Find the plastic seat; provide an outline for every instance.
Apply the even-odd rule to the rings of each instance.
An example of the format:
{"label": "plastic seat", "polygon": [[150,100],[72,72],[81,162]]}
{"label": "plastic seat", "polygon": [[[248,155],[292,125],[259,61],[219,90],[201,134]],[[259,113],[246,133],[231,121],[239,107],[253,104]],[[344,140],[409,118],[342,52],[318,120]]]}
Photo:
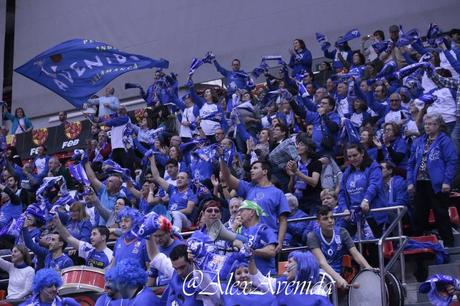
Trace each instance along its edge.
{"label": "plastic seat", "polygon": [[[414,240],[418,242],[426,242],[437,243],[439,242],[437,237],[435,236],[437,235],[426,235],[428,236],[409,237],[410,240]],[[403,252],[405,256],[406,255],[425,254],[427,253],[434,254],[433,250],[429,248],[419,248],[421,249],[406,250]]]}
{"label": "plastic seat", "polygon": [[460,218],[456,207],[452,206],[450,207],[449,208],[449,215],[451,223],[456,225],[459,226],[460,224]]}
{"label": "plastic seat", "polygon": [[286,267],[287,261],[280,261],[282,262],[278,262],[278,268],[277,266],[278,275],[281,275],[285,273],[286,269]]}
{"label": "plastic seat", "polygon": [[[457,210],[458,209],[454,206],[450,206],[448,210],[450,219],[450,222],[455,225],[460,226],[460,217]],[[430,209],[429,218],[428,220],[430,225],[434,226],[436,222],[433,210]]]}
{"label": "plastic seat", "polygon": [[384,257],[385,259],[389,259],[393,256],[394,252],[393,244],[392,241],[384,241],[383,246],[383,251]]}

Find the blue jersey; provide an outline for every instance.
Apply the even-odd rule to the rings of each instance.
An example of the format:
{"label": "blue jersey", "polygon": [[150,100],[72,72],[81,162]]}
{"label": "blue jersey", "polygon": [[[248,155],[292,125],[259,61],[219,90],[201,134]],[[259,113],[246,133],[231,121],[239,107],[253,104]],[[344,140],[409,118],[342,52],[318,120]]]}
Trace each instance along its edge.
{"label": "blue jersey", "polygon": [[283,192],[279,189],[273,186],[260,187],[252,183],[249,183],[243,180],[239,180],[238,195],[245,199],[254,201],[263,209],[267,216],[261,216],[259,222],[267,225],[277,233],[278,231],[278,217],[283,214],[289,214],[290,211],[287,200]]}
{"label": "blue jersey", "polygon": [[[272,244],[276,246],[277,244],[277,236],[271,228],[264,224],[260,223],[248,228],[242,227],[241,235],[247,236],[249,240],[247,244],[250,248],[256,250]],[[261,272],[262,274],[267,275],[269,271],[272,275],[276,275],[275,264],[275,258],[267,258],[255,256],[255,262],[257,267]]]}
{"label": "blue jersey", "polygon": [[194,154],[191,154],[190,161],[190,171],[193,179],[200,181],[203,181],[210,178],[213,173],[213,165],[211,161],[209,160],[207,161]]}
{"label": "blue jersey", "polygon": [[156,305],[160,306],[160,300],[150,288],[146,287],[143,288],[143,289],[132,298],[129,300],[129,304],[127,305],[134,306],[156,306]]}
{"label": "blue jersey", "polygon": [[50,268],[59,271],[66,268],[74,265],[72,260],[67,254],[63,254],[57,258],[53,259],[51,253],[47,253],[49,254],[45,257],[45,268]]}
{"label": "blue jersey", "polygon": [[320,227],[317,227],[314,231],[317,238],[321,245],[321,250],[326,259],[328,263],[337,273],[341,273],[343,256],[348,253],[348,251],[342,241],[340,234],[340,228],[336,227],[334,228],[333,235],[330,241],[327,241],[322,234]]}
{"label": "blue jersey", "polygon": [[139,211],[144,215],[146,215],[153,210],[154,206],[155,205],[149,205],[149,204],[146,199],[142,198],[141,198],[139,202]]}
{"label": "blue jersey", "polygon": [[167,191],[170,197],[168,208],[169,211],[174,211],[183,209],[187,208],[187,204],[189,200],[197,204],[198,200],[196,196],[193,191],[189,188],[184,192],[180,192],[175,186],[171,185],[170,184]]}
{"label": "blue jersey", "polygon": [[128,258],[134,258],[138,259],[141,267],[145,267],[147,261],[149,263],[149,258],[147,252],[145,240],[136,238],[128,242],[127,243],[125,239],[125,235],[124,235],[117,239],[114,249],[114,255],[116,262],[118,262],[123,259]]}
{"label": "blue jersey", "polygon": [[197,299],[199,293],[201,289],[197,288],[193,288],[186,286],[184,286],[183,281],[177,274],[178,273],[174,272],[170,283],[169,284],[167,292],[168,293],[168,297],[166,305],[183,306],[203,306],[203,302]]}
{"label": "blue jersey", "polygon": [[115,299],[115,300],[111,298],[106,294],[102,294],[104,295],[99,296],[96,302],[95,306],[119,306],[128,305],[129,303],[129,301],[125,299]]}
{"label": "blue jersey", "polygon": [[80,241],[78,255],[86,260],[86,265],[91,266],[98,268],[103,269],[109,265],[113,258],[113,251],[106,247],[104,250],[100,251],[96,250],[92,245],[86,242]]}

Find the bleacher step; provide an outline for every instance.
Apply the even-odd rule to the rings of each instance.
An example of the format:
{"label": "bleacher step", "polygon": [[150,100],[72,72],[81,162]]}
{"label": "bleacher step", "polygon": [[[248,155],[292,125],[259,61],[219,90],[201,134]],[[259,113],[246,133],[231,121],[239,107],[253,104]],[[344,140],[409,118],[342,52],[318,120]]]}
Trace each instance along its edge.
{"label": "bleacher step", "polygon": [[460,278],[460,274],[459,270],[460,264],[459,262],[454,262],[452,263],[436,265],[430,265],[428,268],[428,275],[439,274],[444,274],[451,275],[455,277]]}

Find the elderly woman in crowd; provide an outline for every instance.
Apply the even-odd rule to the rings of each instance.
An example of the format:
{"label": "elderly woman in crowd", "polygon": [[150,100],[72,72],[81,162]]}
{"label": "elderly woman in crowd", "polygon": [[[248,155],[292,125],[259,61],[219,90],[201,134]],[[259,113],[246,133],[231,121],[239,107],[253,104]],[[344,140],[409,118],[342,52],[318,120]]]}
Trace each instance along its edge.
{"label": "elderly woman in crowd", "polygon": [[428,230],[428,217],[430,209],[433,209],[438,230],[445,246],[453,246],[453,236],[450,224],[448,211],[449,199],[449,193],[451,190],[451,185],[456,172],[457,155],[454,144],[446,133],[446,126],[440,114],[434,113],[424,115],[424,124],[425,134],[416,139],[412,145],[407,176],[408,186],[408,193],[415,195],[415,212],[416,229],[419,235]]}

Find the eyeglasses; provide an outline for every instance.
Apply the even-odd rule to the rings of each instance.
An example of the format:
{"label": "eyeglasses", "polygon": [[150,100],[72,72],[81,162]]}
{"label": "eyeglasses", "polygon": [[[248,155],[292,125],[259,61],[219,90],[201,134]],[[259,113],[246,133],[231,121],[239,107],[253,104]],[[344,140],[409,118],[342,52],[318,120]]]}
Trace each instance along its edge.
{"label": "eyeglasses", "polygon": [[390,99],[390,102],[396,102],[400,101],[400,99]]}
{"label": "eyeglasses", "polygon": [[210,214],[213,213],[220,213],[220,209],[216,208],[216,209],[209,208],[211,209],[206,209],[205,212]]}

